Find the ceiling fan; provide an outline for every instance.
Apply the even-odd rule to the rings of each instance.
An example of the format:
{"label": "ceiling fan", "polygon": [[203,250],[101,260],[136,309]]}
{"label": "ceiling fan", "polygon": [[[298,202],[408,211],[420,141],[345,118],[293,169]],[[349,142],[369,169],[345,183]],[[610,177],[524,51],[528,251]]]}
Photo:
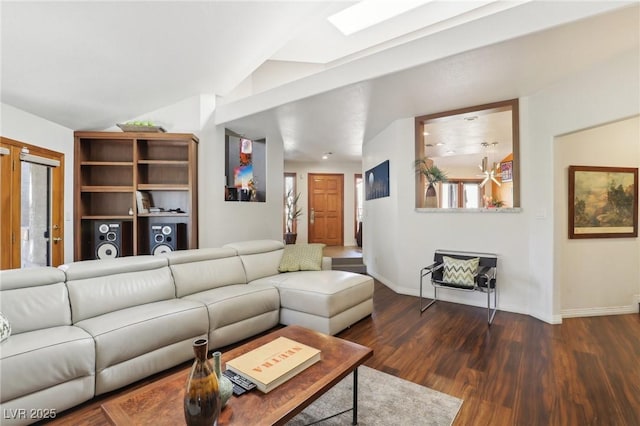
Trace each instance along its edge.
{"label": "ceiling fan", "polygon": [[480,183],[480,187],[484,187],[484,185],[490,180],[491,180],[500,187],[502,183],[495,178],[501,175],[498,170],[498,164],[494,162],[493,167],[490,169],[487,168],[488,164],[488,157],[484,156],[481,163],[479,167],[482,173],[480,176],[484,176],[484,180]]}

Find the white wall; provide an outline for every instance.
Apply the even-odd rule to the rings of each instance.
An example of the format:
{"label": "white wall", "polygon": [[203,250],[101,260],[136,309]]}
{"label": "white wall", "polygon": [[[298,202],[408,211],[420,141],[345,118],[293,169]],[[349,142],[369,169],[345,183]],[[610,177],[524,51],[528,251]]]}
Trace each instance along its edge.
{"label": "white wall", "polygon": [[[568,220],[564,219],[568,217],[568,166],[573,165],[628,167],[640,167],[640,117],[635,117],[558,137],[555,142],[555,165],[554,170],[558,181],[562,182],[562,190],[555,191],[555,202],[558,214],[555,226],[556,248],[556,262],[563,267],[558,268],[557,285],[560,289],[560,297],[561,313],[563,317],[636,312],[638,308],[637,298],[640,293],[640,240],[636,238],[568,239]],[[595,260],[586,263],[585,258]]]}
{"label": "white wall", "polygon": [[[163,127],[167,132],[186,133],[193,133],[197,135],[204,126],[211,118],[216,106],[216,99],[214,95],[201,94],[184,99],[180,101],[149,112],[136,117],[131,117],[121,121],[125,123],[131,121],[152,121],[155,125]],[[122,132],[115,124],[103,131],[109,131]]]}
{"label": "white wall", "polygon": [[[530,298],[531,302],[530,309],[541,317],[554,322],[561,321],[560,273],[566,267],[555,259],[560,249],[557,244],[567,236],[557,232],[556,221],[566,221],[565,207],[554,203],[554,191],[563,187],[564,175],[558,176],[554,167],[554,149],[557,136],[635,116],[640,113],[640,63],[637,48],[608,61],[576,74],[570,78],[544,90],[529,98],[521,112],[525,117],[525,129],[521,129],[525,136],[520,138],[526,151],[521,154],[529,159],[523,168],[525,184],[521,188],[522,194],[531,194],[530,205],[535,211],[531,223],[530,264],[535,266],[539,272],[532,277]],[[600,253],[594,252],[585,258],[585,263],[600,263]],[[550,172],[541,174],[538,170],[541,166]]]}
{"label": "white wall", "polygon": [[[368,169],[385,160],[390,159],[390,197],[364,201],[363,254],[368,272],[399,293],[414,295],[419,294],[419,270],[432,262],[434,252],[437,248],[495,253],[499,254],[501,292],[499,298],[499,308],[517,312],[525,312],[528,269],[526,239],[512,237],[527,232],[527,211],[513,213],[448,211],[428,212],[416,210],[414,195],[414,118],[407,118],[396,122],[364,146],[365,155],[363,169]],[[481,295],[449,291],[444,291],[439,294],[444,299],[485,306],[486,298]],[[429,283],[424,292],[432,297],[433,291]]]}
{"label": "white wall", "polygon": [[225,130],[223,126],[216,126],[212,117],[201,131],[199,153],[199,247],[218,247],[230,242],[254,239],[269,239],[282,240],[283,160],[283,142],[279,136],[269,133],[265,134],[267,163],[266,202],[232,202],[224,200],[225,174]]}
{"label": "white wall", "polygon": [[[562,176],[556,176],[554,168],[554,141],[556,136],[637,115],[640,111],[639,63],[637,51],[632,51],[573,76],[528,98],[520,98],[521,212],[509,213],[417,212],[414,207],[414,139],[413,118],[398,120],[363,146],[363,169],[367,169],[385,160],[390,159],[391,197],[365,201],[363,252],[369,273],[400,293],[418,295],[420,268],[429,264],[436,248],[493,252],[499,255],[499,294],[498,305],[501,310],[526,313],[551,323],[560,322],[560,272],[565,267],[556,260],[558,242],[554,227],[555,221],[567,220],[563,208],[554,204],[554,190],[563,184]],[[442,291],[442,298],[483,306],[486,301],[481,295]],[[601,263],[600,252],[585,253],[584,263]]]}
{"label": "white wall", "polygon": [[355,174],[363,174],[361,163],[334,163],[329,159],[321,162],[299,162],[289,161],[285,162],[284,169],[285,172],[295,172],[297,179],[297,190],[301,195],[299,202],[303,210],[303,216],[299,218],[297,230],[298,236],[296,241],[302,243],[308,242],[308,173],[332,173],[344,175],[344,187],[343,198],[344,212],[343,241],[345,246],[356,246],[355,233]]}
{"label": "white wall", "polygon": [[6,104],[0,104],[0,134],[5,137],[62,153],[65,155],[64,198],[64,263],[73,261],[73,243],[74,239],[73,224],[73,203],[74,141],[73,130],[67,128]]}

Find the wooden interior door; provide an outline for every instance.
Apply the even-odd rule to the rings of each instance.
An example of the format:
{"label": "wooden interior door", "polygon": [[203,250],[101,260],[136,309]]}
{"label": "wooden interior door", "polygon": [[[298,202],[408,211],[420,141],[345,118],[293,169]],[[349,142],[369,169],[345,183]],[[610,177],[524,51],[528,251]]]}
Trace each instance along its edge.
{"label": "wooden interior door", "polygon": [[343,246],[343,226],[344,208],[343,204],[344,182],[344,176],[341,174],[309,174],[308,185],[308,241],[311,243],[323,243],[329,246]]}

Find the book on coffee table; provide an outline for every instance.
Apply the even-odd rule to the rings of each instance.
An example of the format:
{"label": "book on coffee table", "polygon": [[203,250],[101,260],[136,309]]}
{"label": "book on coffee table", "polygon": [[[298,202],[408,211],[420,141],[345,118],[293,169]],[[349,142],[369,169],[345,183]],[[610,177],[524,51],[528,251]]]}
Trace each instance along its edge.
{"label": "book on coffee table", "polygon": [[245,354],[226,362],[226,368],[246,378],[255,383],[257,388],[262,392],[267,393],[296,375],[321,359],[321,352],[317,349],[300,343],[285,337],[278,338]]}

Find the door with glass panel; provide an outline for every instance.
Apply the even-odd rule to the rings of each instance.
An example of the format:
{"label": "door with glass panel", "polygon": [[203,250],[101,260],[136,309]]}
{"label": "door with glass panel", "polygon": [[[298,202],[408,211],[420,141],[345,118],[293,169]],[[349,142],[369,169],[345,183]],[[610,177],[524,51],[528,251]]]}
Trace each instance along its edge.
{"label": "door with glass panel", "polygon": [[2,185],[2,203],[0,207],[0,234],[1,246],[0,261],[2,269],[35,267],[42,266],[57,266],[64,262],[63,223],[63,171],[64,155],[53,151],[2,137],[0,148],[0,161]]}

